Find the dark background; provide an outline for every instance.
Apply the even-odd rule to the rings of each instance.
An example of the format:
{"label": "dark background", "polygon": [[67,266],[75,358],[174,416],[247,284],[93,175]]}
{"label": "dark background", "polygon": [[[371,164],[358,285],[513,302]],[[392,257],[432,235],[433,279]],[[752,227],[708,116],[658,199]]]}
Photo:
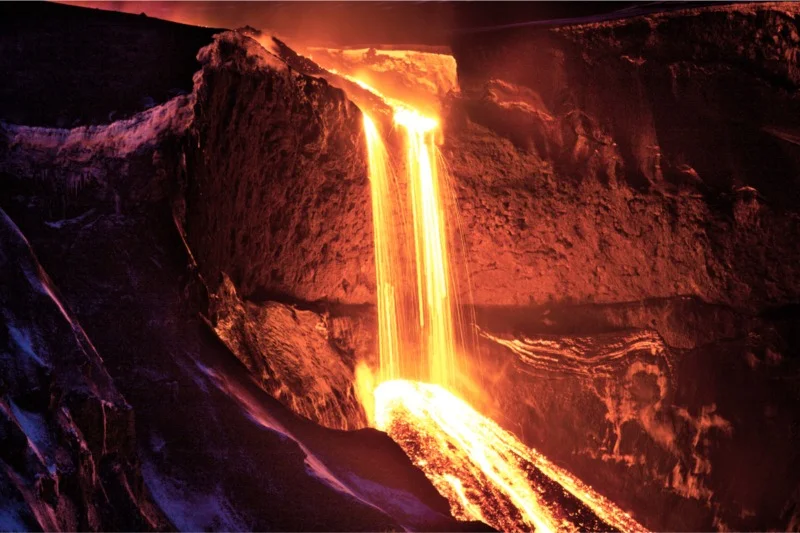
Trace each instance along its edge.
{"label": "dark background", "polygon": [[566,19],[626,16],[636,12],[669,9],[686,6],[687,2],[369,2],[110,2],[93,2],[79,1],[68,3],[131,13],[145,13],[149,16],[198,25],[233,28],[249,25],[262,30],[269,30],[283,38],[309,44],[340,46],[356,46],[364,44],[407,44],[448,45],[453,33],[476,33],[513,24],[539,23]]}

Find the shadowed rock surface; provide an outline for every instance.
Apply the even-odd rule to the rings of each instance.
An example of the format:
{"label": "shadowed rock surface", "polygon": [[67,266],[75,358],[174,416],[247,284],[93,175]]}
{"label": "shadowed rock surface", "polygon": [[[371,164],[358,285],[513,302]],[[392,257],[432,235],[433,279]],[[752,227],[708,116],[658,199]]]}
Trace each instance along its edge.
{"label": "shadowed rock surface", "polygon": [[[354,372],[355,362],[352,336],[359,340],[366,336],[359,329],[360,321],[349,315],[343,319],[274,301],[260,303],[241,301],[232,282],[225,276],[217,294],[212,295],[209,307],[210,322],[218,336],[259,381],[263,389],[296,412],[324,426],[339,429],[356,429],[368,426],[365,414],[354,390]],[[376,346],[372,345],[367,349],[374,350]]]}
{"label": "shadowed rock surface", "polygon": [[146,17],[95,11],[42,2],[7,2],[0,5],[0,70],[5,78],[0,90],[0,119],[8,122],[35,126],[66,127],[107,123],[124,118],[192,90],[192,76],[199,66],[195,58],[198,49],[208,43],[216,30],[176,24]]}
{"label": "shadowed rock surface", "polygon": [[149,498],[140,473],[132,409],[115,387],[92,343],[68,309],[17,226],[0,209],[0,303],[4,326],[0,338],[0,363],[3,369],[0,388],[0,492],[3,496],[1,528],[11,530],[149,530],[166,528],[168,523]]}

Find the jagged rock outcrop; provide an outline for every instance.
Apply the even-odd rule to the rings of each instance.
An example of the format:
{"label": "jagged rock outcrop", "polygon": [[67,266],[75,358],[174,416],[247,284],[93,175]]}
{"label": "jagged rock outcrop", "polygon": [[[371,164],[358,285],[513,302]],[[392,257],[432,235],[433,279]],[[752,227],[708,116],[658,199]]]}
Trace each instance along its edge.
{"label": "jagged rock outcrop", "polygon": [[192,144],[186,158],[191,177],[186,190],[186,237],[208,282],[215,288],[221,272],[228,274],[244,298],[279,297],[309,301],[321,300],[348,303],[370,302],[375,289],[369,191],[360,111],[338,90],[321,79],[299,74],[251,39],[228,32],[200,54],[204,67],[199,75]]}
{"label": "jagged rock outcrop", "polygon": [[[272,301],[258,303],[241,300],[229,278],[225,275],[217,293],[211,296],[209,310],[210,323],[219,337],[259,381],[263,389],[299,414],[324,426],[339,429],[355,429],[368,426],[365,413],[355,393],[354,367],[356,363],[353,350],[339,342],[342,333],[336,325],[350,329],[359,327],[358,316],[347,317],[345,325],[328,314]],[[357,337],[372,337],[360,330]]]}
{"label": "jagged rock outcrop", "polygon": [[3,370],[0,382],[0,506],[0,528],[7,530],[154,530],[167,528],[169,523],[150,500],[140,472],[132,409],[114,385],[93,345],[58,293],[52,282],[39,264],[26,239],[13,222],[0,209],[0,311],[3,321],[0,348],[0,364]]}

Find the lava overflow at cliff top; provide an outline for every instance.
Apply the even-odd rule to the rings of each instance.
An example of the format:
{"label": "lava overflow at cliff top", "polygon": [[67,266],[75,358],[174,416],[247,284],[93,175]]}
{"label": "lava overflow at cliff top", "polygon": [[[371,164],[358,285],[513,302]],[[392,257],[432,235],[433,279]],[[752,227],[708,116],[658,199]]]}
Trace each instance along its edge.
{"label": "lava overflow at cliff top", "polygon": [[[502,530],[571,531],[644,531],[643,527],[628,514],[563,469],[556,466],[458,397],[468,396],[460,385],[468,370],[462,359],[465,322],[461,317],[449,241],[457,231],[455,207],[448,174],[435,140],[440,120],[420,112],[403,99],[383,93],[359,77],[333,69],[342,65],[328,65],[329,71],[372,93],[393,111],[393,127],[403,135],[402,158],[389,152],[378,121],[364,113],[372,201],[378,314],[379,367],[375,372],[362,362],[356,370],[356,388],[372,425],[388,433],[449,501],[453,515],[460,520],[479,520]],[[373,64],[382,52],[371,50],[363,52]],[[392,50],[391,59],[408,59]],[[432,54],[415,53],[418,60]],[[435,65],[449,64],[436,57]]]}

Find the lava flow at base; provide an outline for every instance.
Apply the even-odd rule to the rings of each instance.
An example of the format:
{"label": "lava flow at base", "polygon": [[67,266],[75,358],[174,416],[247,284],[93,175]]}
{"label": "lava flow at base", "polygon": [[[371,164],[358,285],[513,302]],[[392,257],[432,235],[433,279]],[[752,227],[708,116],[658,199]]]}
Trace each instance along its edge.
{"label": "lava flow at base", "polygon": [[[404,176],[396,176],[389,154],[374,120],[364,114],[364,126],[367,143],[372,200],[377,289],[380,365],[376,382],[364,364],[357,369],[357,390],[372,423],[392,437],[449,502],[454,516],[462,520],[479,520],[501,530],[572,531],[645,531],[633,518],[566,471],[554,465],[458,397],[461,371],[457,356],[456,337],[460,327],[450,265],[444,196],[448,181],[433,137],[439,123],[394,98],[388,98],[359,79],[345,76],[363,88],[370,90],[394,110],[394,124],[404,132]],[[403,227],[403,207],[411,209],[410,229]]]}
{"label": "lava flow at base", "polygon": [[455,518],[466,520],[480,520],[501,530],[572,531],[646,531],[643,527],[616,506],[566,471],[554,465],[536,451],[527,447],[507,431],[440,386],[403,380],[383,382],[375,390],[375,423],[377,428],[387,432],[448,500]]}

